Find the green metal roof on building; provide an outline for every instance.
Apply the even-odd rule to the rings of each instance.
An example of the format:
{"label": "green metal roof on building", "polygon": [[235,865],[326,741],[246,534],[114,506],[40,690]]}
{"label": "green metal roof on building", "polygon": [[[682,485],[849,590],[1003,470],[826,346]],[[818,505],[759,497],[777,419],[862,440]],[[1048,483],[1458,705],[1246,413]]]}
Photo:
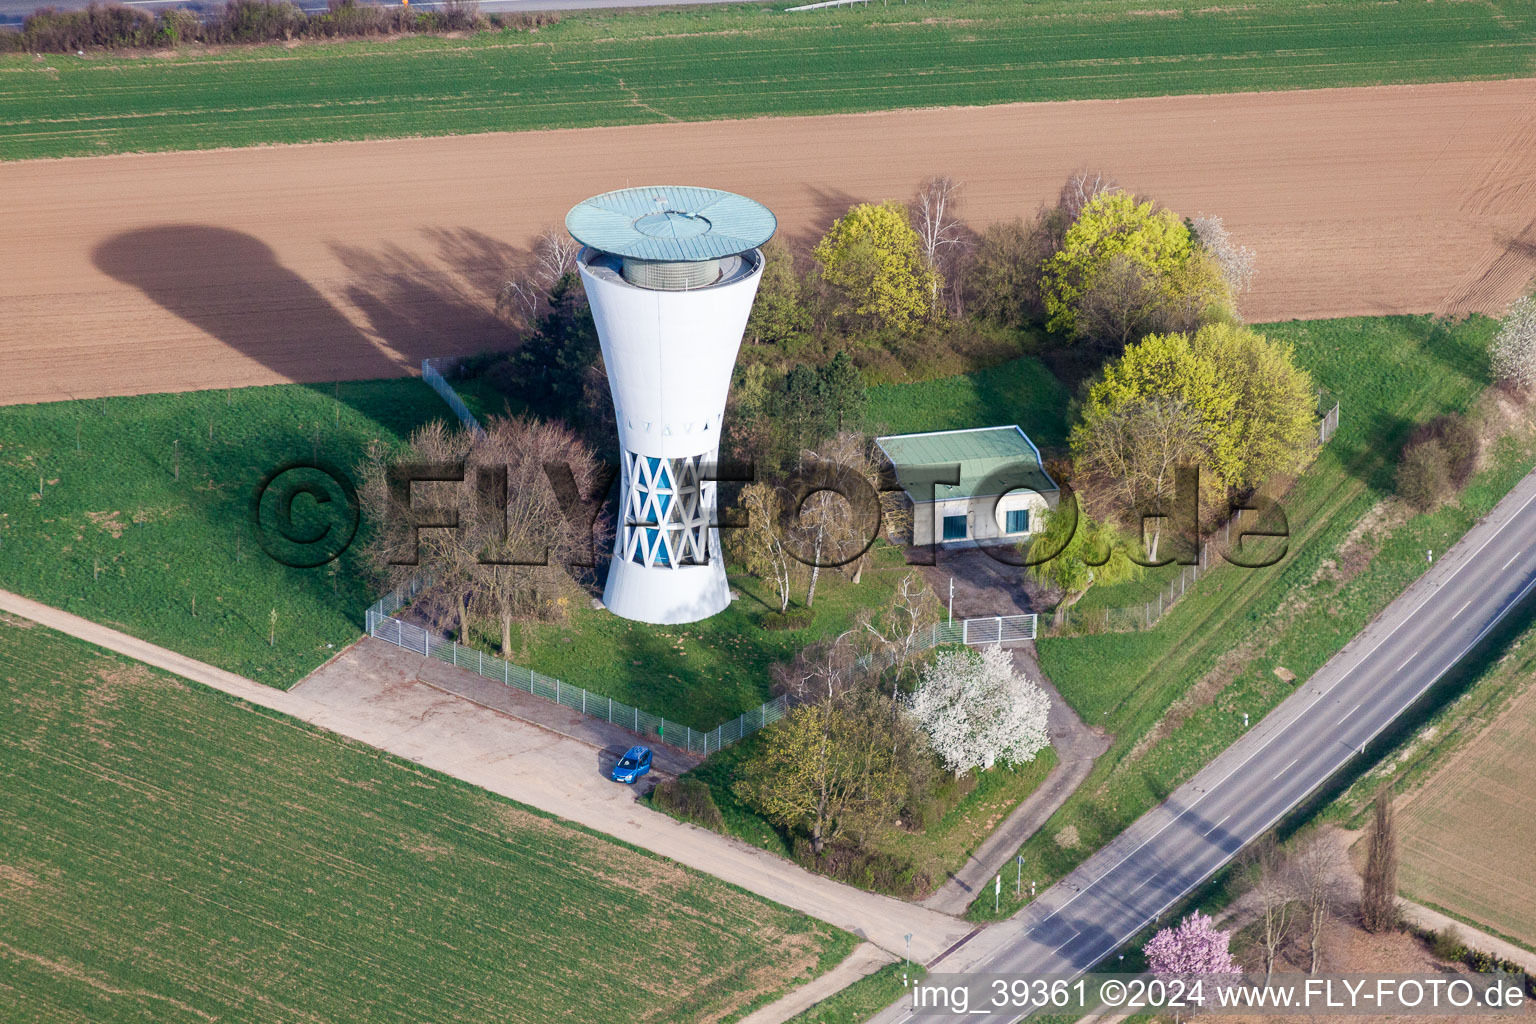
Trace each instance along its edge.
{"label": "green metal roof on building", "polygon": [[754,250],[773,236],[777,225],[775,216],[762,204],[740,195],[716,189],[668,185],[620,189],[593,197],[575,206],[566,217],[566,228],[576,240],[594,249],[637,260],[665,262],[696,262],[714,260]]}
{"label": "green metal roof on building", "polygon": [[[1024,486],[1044,494],[1059,488],[1042,466],[1038,450],[1017,425],[878,437],[877,442],[894,466],[898,479],[913,501],[942,500],[998,495]],[[927,497],[926,484],[917,487],[918,481],[940,475],[938,469],[959,466],[959,484],[934,484],[932,500]]]}

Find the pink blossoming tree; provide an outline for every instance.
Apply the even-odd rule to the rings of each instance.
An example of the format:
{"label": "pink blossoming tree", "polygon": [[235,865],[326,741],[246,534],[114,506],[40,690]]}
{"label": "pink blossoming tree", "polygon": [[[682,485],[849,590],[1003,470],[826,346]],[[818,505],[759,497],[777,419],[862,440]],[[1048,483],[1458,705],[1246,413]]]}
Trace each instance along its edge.
{"label": "pink blossoming tree", "polygon": [[1183,975],[1202,975],[1236,973],[1241,970],[1229,952],[1230,931],[1216,929],[1211,918],[1196,911],[1178,925],[1160,930],[1145,944],[1144,951],[1150,969],[1156,974]]}

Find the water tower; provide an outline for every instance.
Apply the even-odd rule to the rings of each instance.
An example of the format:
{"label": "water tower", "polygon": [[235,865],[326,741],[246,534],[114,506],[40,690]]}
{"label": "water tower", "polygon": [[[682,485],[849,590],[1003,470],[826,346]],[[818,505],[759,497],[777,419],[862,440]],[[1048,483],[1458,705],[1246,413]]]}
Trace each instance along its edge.
{"label": "water tower", "polygon": [[717,460],[722,420],[734,364],[763,268],[761,246],[776,230],[775,216],[760,203],[732,193],[696,187],[659,186],[623,189],[593,197],[572,208],[566,219],[567,230],[584,245],[577,262],[599,335],[616,414],[620,448],[621,504],[603,602],[616,616],[668,625],[696,621],[725,609],[731,600],[715,521],[716,485],[707,476]]}

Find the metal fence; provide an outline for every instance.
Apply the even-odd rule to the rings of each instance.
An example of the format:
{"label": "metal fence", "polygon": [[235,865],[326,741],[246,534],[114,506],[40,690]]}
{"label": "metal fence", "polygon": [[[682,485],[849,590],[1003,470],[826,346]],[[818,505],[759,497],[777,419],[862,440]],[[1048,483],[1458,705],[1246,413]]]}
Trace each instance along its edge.
{"label": "metal fence", "polygon": [[[420,626],[399,620],[393,616],[431,583],[427,577],[420,576],[405,587],[384,595],[364,613],[367,634],[408,650],[472,671],[483,677],[557,703],[655,740],[701,755],[711,754],[785,717],[790,702],[782,695],[708,731],[701,731],[460,644]],[[915,645],[918,651],[949,643],[980,645],[1035,638],[1036,615],[1030,614],[935,624]]]}
{"label": "metal fence", "polygon": [[1321,415],[1319,423],[1319,444],[1326,444],[1338,429],[1340,409],[1340,403],[1334,402],[1332,406]]}
{"label": "metal fence", "polygon": [[387,594],[367,610],[365,618],[368,635],[474,673],[629,730],[643,736],[706,756],[783,717],[783,698],[762,705],[706,733],[627,704],[465,646],[422,627],[392,616],[427,585],[417,578],[405,589]]}
{"label": "metal fence", "polygon": [[[365,612],[366,630],[371,636],[555,702],[639,734],[702,755],[713,753],[783,718],[790,704],[782,695],[708,731],[701,731],[454,642],[420,626],[395,619],[394,614],[430,585],[430,578],[421,574],[404,587],[384,595]],[[1038,616],[1027,614],[936,623],[916,645],[918,651],[949,643],[981,645],[1034,639]],[[423,380],[438,393],[466,426],[477,431],[484,429],[446,379],[458,363],[452,358],[429,358],[422,362]]]}
{"label": "metal fence", "polygon": [[422,374],[424,382],[434,390],[449,406],[458,417],[462,424],[478,433],[483,433],[482,426],[457,393],[448,383],[444,371],[451,373],[457,365],[457,360],[450,357],[436,357],[422,360]]}

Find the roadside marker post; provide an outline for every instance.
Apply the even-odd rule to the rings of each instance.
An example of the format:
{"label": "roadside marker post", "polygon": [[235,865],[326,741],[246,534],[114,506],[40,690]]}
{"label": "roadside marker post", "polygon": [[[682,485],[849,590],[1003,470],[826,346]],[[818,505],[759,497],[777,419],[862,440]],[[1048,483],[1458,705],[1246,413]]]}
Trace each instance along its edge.
{"label": "roadside marker post", "polygon": [[1000,873],[996,876],[994,907],[994,913],[998,912],[1000,905],[1001,875]]}
{"label": "roadside marker post", "polygon": [[1023,858],[1021,853],[1016,859],[1016,897],[1021,896],[1021,882],[1022,864]]}

